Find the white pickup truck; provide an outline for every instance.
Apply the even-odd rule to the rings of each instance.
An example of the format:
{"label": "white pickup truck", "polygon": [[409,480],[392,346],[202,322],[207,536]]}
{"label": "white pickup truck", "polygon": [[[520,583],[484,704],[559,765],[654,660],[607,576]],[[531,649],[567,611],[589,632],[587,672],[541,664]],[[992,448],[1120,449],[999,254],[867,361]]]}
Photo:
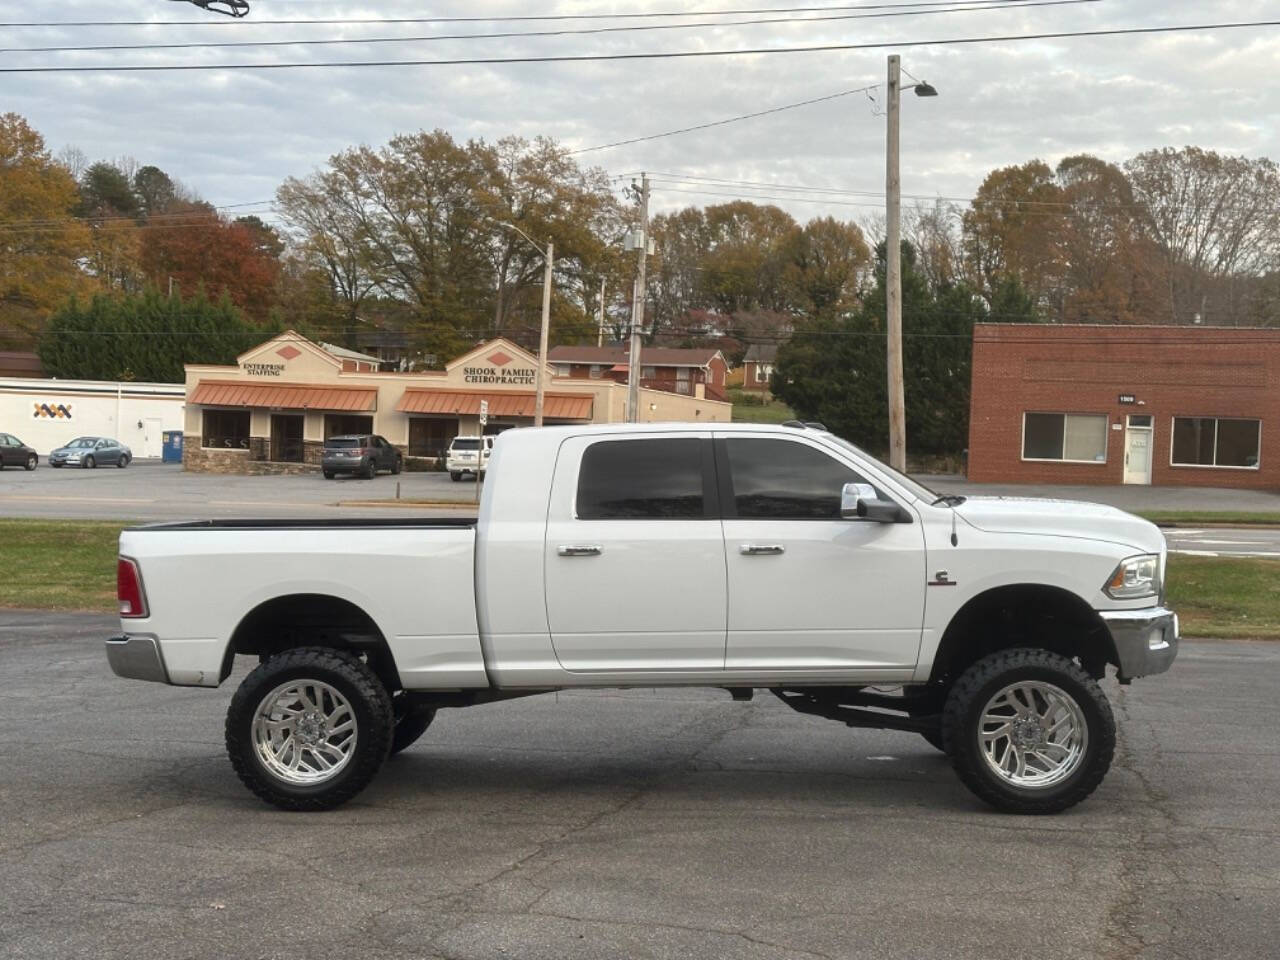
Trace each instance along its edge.
{"label": "white pickup truck", "polygon": [[1081,801],[1099,785],[1113,758],[1116,724],[1098,683],[1111,665],[1121,683],[1168,669],[1177,652],[1178,620],[1163,604],[1164,538],[1153,524],[1104,505],[1043,500],[939,496],[822,429],[800,425],[686,425],[549,427],[508,431],[496,442],[477,520],[204,521],[143,527],[122,533],[117,574],[123,635],[106,641],[109,664],[120,677],[215,688],[229,677],[236,655],[259,660],[230,701],[226,746],[240,779],[261,798],[286,809],[322,809],[342,803],[367,786],[387,757],[415,742],[441,707],[460,707],[568,688],[698,685],[722,688],[741,700],[764,688],[796,710],[855,726],[915,731],[948,755],[961,780],[982,799],[1009,813],[1054,813]]}

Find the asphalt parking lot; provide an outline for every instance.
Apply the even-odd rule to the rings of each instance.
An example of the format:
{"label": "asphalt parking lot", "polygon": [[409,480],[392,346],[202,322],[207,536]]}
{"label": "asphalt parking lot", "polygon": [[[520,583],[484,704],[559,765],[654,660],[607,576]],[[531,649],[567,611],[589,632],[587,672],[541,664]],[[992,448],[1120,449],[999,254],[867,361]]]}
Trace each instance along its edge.
{"label": "asphalt parking lot", "polygon": [[7,958],[333,957],[576,958],[1242,958],[1273,957],[1280,938],[1280,718],[1280,646],[1248,643],[1187,644],[1171,673],[1123,688],[1106,685],[1122,725],[1118,763],[1093,799],[1063,816],[1019,819],[989,812],[961,788],[944,759],[914,735],[853,730],[793,713],[766,695],[742,704],[712,690],[581,692],[444,712],[419,744],[388,765],[373,786],[345,809],[318,815],[285,814],[262,805],[239,785],[222,753],[220,724],[232,690],[186,690],[114,679],[99,644],[115,625],[108,617],[0,612],[0,803],[0,956]]}
{"label": "asphalt parking lot", "polygon": [[124,470],[104,466],[95,470],[41,467],[31,473],[17,468],[0,471],[0,516],[52,517],[159,521],[204,518],[387,515],[387,510],[406,509],[420,516],[438,512],[426,507],[358,507],[348,505],[351,500],[394,500],[399,485],[401,498],[475,502],[476,484],[469,477],[455,483],[443,472],[381,474],[370,480],[346,476],[327,480],[317,473],[283,476],[228,476],[184,471],[180,464],[162,464],[157,461],[136,461]]}

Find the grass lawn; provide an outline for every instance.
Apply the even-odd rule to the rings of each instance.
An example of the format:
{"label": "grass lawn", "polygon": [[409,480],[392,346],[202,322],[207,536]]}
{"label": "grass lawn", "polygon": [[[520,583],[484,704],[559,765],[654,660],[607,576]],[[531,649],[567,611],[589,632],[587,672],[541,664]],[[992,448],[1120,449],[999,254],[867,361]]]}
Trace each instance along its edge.
{"label": "grass lawn", "polygon": [[1172,555],[1169,559],[1167,586],[1167,604],[1179,614],[1182,633],[1189,637],[1280,639],[1280,560],[1261,558],[1192,557]]}
{"label": "grass lawn", "polygon": [[1187,511],[1164,510],[1136,511],[1137,515],[1158,524],[1211,524],[1216,523],[1239,524],[1280,525],[1280,512],[1214,511],[1191,510]]}
{"label": "grass lawn", "polygon": [[115,569],[118,535],[125,524],[99,521],[0,519],[0,570],[7,571],[0,579],[0,606],[57,610],[80,610],[111,613],[116,611]]}
{"label": "grass lawn", "polygon": [[[115,611],[115,564],[118,535],[124,524],[98,521],[0,519],[0,569],[8,572],[0,581],[0,607],[90,611],[110,613]],[[1183,632],[1190,637],[1280,639],[1280,559],[1187,557],[1174,555],[1169,558],[1168,604],[1179,613]]]}
{"label": "grass lawn", "polygon": [[753,423],[776,424],[789,420],[796,419],[795,414],[787,405],[775,400],[763,405],[734,404],[732,411],[732,421]]}

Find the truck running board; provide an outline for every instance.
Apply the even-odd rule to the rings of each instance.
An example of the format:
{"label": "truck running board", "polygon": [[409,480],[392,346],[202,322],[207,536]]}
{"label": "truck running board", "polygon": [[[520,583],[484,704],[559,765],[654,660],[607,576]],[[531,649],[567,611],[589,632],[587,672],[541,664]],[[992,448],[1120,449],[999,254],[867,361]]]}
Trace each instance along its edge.
{"label": "truck running board", "polygon": [[[842,722],[851,727],[899,730],[922,733],[935,731],[939,728],[940,716],[936,704],[923,697],[893,697],[846,688],[827,690],[816,688],[797,690],[771,688],[771,692],[793,710]],[[892,714],[886,710],[900,711]]]}

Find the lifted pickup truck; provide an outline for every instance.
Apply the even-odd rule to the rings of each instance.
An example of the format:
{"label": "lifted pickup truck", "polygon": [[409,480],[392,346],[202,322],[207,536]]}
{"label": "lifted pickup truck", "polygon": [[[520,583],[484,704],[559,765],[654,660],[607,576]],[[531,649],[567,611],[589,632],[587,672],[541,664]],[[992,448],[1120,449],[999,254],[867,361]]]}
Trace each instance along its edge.
{"label": "lifted pickup truck", "polygon": [[1162,603],[1166,546],[1156,526],[1110,507],[1059,501],[939,496],[826,431],[803,426],[649,425],[529,429],[506,432],[495,445],[477,520],[208,521],[150,526],[123,532],[117,573],[123,635],[106,641],[108,661],[120,677],[215,688],[229,677],[236,655],[259,660],[231,700],[225,730],[227,751],[240,778],[257,796],[286,809],[323,809],[345,802],[369,783],[387,757],[416,741],[441,707],[461,707],[567,688],[697,685],[723,688],[742,700],[765,688],[793,709],[855,726],[915,731],[948,755],[961,780],[980,798],[1009,813],[1052,813],[1088,797],[1108,771],[1115,745],[1114,717],[1097,681],[1113,666],[1121,683],[1168,669],[1177,652],[1178,620]]}

